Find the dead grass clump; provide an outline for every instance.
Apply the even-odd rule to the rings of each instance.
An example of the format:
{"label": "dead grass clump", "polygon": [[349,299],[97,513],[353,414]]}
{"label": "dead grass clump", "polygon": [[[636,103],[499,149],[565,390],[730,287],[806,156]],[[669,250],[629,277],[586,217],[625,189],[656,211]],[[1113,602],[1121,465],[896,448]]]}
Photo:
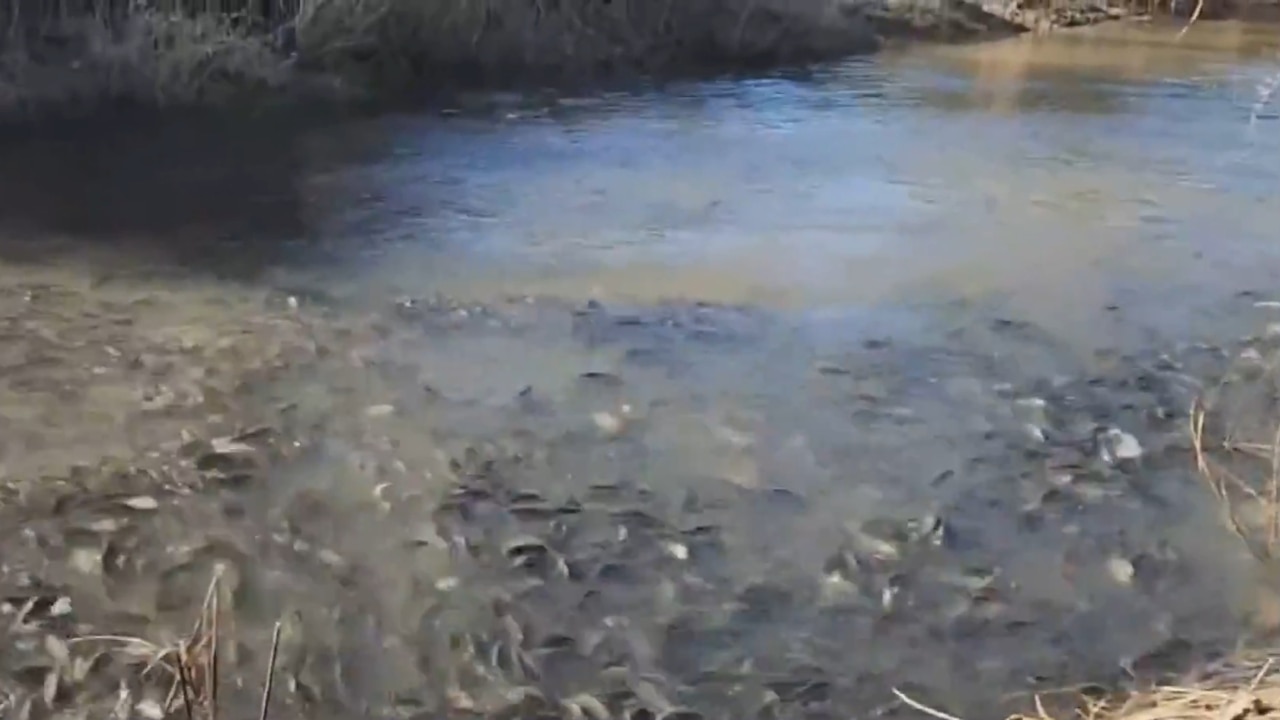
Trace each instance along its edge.
{"label": "dead grass clump", "polygon": [[220,101],[232,94],[255,88],[272,89],[284,86],[290,78],[290,67],[274,50],[269,38],[218,14],[188,16],[142,9],[115,21],[93,16],[66,18],[48,36],[54,39],[42,43],[11,37],[0,54],[0,107],[21,111],[100,105],[109,102],[130,102],[151,106],[168,106]]}
{"label": "dead grass clump", "polygon": [[[1280,664],[1275,653],[1257,653],[1241,655],[1209,666],[1190,676],[1181,684],[1160,686],[1109,699],[1086,699],[1078,713],[1083,720],[1245,720],[1275,717],[1280,711]],[[1013,716],[1010,720],[1054,720],[1037,700],[1035,714]]]}
{"label": "dead grass clump", "polygon": [[[1239,655],[1208,666],[1189,676],[1181,684],[1163,685],[1104,698],[1083,697],[1075,715],[1078,720],[1249,720],[1280,717],[1280,661],[1275,651]],[[927,705],[894,688],[892,692],[902,704],[936,720],[963,720],[954,715]],[[1009,716],[1008,720],[1065,720],[1048,711],[1040,697],[1035,696],[1033,713],[1022,713]]]}
{"label": "dead grass clump", "polygon": [[[963,16],[969,4],[955,0],[348,0],[284,0],[263,4],[233,0],[207,0],[188,7],[168,0],[107,1],[60,12],[52,22],[32,20],[20,12],[23,0],[12,0],[8,9],[0,3],[0,20],[9,24],[0,56],[0,105],[11,107],[93,104],[108,100],[132,100],[155,106],[217,100],[246,86],[272,88],[310,78],[332,76],[397,83],[407,79],[443,84],[626,72],[666,72],[699,68],[787,63],[828,58],[872,50],[881,44],[877,32],[951,38],[951,25],[972,35],[997,29]],[[313,72],[293,73],[296,66]]]}
{"label": "dead grass clump", "polygon": [[303,0],[296,22],[300,55],[307,61],[327,68],[366,61],[390,72],[405,71],[419,74],[433,70],[467,70],[488,73],[552,70],[593,72],[603,69],[648,69],[721,62],[783,61],[832,55],[873,48],[876,40],[866,21],[841,0],[443,0],[428,3],[415,0]]}
{"label": "dead grass clump", "polygon": [[[185,720],[218,720],[220,614],[222,590],[220,573],[215,572],[207,591],[198,616],[190,633],[169,646],[161,646],[141,638],[115,635],[95,635],[73,638],[67,645],[89,642],[104,642],[116,644],[120,651],[132,656],[143,656],[148,660],[142,671],[143,678],[157,671],[164,672],[170,681],[169,690],[161,706],[165,717],[181,708]],[[271,648],[260,703],[260,720],[268,718],[280,640],[281,624],[277,622],[273,631]],[[127,704],[127,697],[120,701]]]}
{"label": "dead grass clump", "polygon": [[1258,560],[1269,561],[1280,551],[1280,349],[1260,342],[1248,344],[1219,383],[1205,392],[1191,409],[1189,429],[1196,470],[1220,504],[1225,522]]}
{"label": "dead grass clump", "polygon": [[[286,0],[267,18],[249,13],[250,5],[212,2],[188,9],[158,0],[128,3],[103,3],[103,10],[66,11],[37,23],[12,7],[0,7],[0,19],[8,24],[0,51],[0,107],[31,110],[50,107],[89,106],[120,100],[162,106],[216,102],[248,88],[278,88],[312,75],[345,74],[386,82],[428,78],[435,83],[480,77],[512,81],[524,75],[577,74],[635,70],[640,72],[702,65],[787,62],[828,57],[873,49],[879,42],[857,4],[843,0],[423,0]],[[295,73],[294,67],[308,68],[313,73]]]}

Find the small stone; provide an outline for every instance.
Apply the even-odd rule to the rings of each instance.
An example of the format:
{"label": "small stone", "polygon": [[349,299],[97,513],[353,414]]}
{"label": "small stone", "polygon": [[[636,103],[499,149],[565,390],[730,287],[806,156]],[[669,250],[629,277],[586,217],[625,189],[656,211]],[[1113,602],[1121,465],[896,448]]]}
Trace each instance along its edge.
{"label": "small stone", "polygon": [[592,414],[592,419],[596,426],[603,435],[610,438],[616,437],[620,435],[624,428],[624,421],[618,416],[612,413],[606,412],[597,412]]}
{"label": "small stone", "polygon": [[395,411],[395,407],[390,404],[380,404],[376,405],[373,405],[365,409],[365,415],[370,418],[386,417],[392,415]]}
{"label": "small stone", "polygon": [[326,565],[332,568],[342,568],[345,564],[345,560],[337,553],[329,549],[320,549],[317,553],[317,558]]}
{"label": "small stone", "polygon": [[1106,432],[1104,452],[1109,454],[1113,462],[1134,461],[1140,459],[1143,453],[1143,448],[1135,436],[1115,428],[1111,428]]}
{"label": "small stone", "polygon": [[853,372],[848,368],[826,361],[820,361],[815,364],[815,369],[819,374],[828,375],[849,375]]}
{"label": "small stone", "polygon": [[671,541],[663,543],[664,550],[673,558],[683,561],[689,559],[689,550],[687,546],[682,543]]}
{"label": "small stone", "polygon": [[1113,556],[1107,560],[1106,566],[1109,575],[1118,583],[1125,586],[1131,585],[1135,574],[1135,569],[1133,565],[1129,560],[1117,556]]}
{"label": "small stone", "polygon": [[120,501],[121,504],[132,509],[143,511],[155,510],[159,508],[159,503],[155,498],[148,496],[137,496]]}

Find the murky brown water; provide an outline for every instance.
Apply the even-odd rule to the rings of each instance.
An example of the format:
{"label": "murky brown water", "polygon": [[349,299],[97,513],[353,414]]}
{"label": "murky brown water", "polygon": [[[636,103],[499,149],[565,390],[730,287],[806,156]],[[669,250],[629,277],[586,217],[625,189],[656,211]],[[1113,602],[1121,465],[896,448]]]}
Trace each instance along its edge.
{"label": "murky brown water", "polygon": [[[233,127],[154,122],[92,135],[49,132],[7,147],[0,158],[9,287],[37,279],[132,315],[130,335],[209,347],[224,338],[305,342],[288,305],[333,321],[326,359],[254,380],[257,404],[288,403],[293,424],[318,430],[317,452],[283,470],[255,501],[264,516],[291,513],[298,495],[318,496],[349,513],[310,526],[310,537],[368,570],[353,602],[388,636],[408,625],[423,587],[452,572],[466,576],[454,597],[488,599],[494,578],[392,549],[421,519],[369,507],[370,493],[439,496],[448,459],[487,442],[519,446],[529,458],[507,480],[552,498],[589,497],[594,484],[649,489],[638,502],[673,525],[714,523],[726,549],[689,570],[610,587],[589,613],[555,592],[529,605],[564,633],[623,617],[637,670],[669,678],[666,689],[704,712],[723,704],[706,674],[783,673],[817,667],[836,683],[834,716],[855,714],[888,700],[887,687],[907,683],[945,707],[991,712],[1007,694],[1118,676],[1120,665],[1177,638],[1218,649],[1248,630],[1259,574],[1191,473],[1180,445],[1182,413],[1195,390],[1153,370],[1156,354],[1202,340],[1223,344],[1267,320],[1251,301],[1276,293],[1280,121],[1259,96],[1280,69],[1276,28],[1204,23],[1175,43],[1176,28],[1132,24],[975,47],[919,49],[777,77],[680,84],[659,91],[527,104],[501,97],[452,114],[406,114],[301,125],[270,121]],[[106,371],[78,396],[10,386],[0,397],[7,432],[2,464],[9,474],[50,473],[89,454],[141,449],[192,418],[102,432],[142,401]],[[944,540],[854,582],[866,602],[843,603],[828,562],[851,530],[927,516],[945,520]],[[1134,433],[1146,451],[1140,470],[1101,467],[1067,493],[1053,485],[1064,448],[1092,448],[1094,424]],[[286,580],[260,583],[280,594],[267,607],[305,606],[328,591]],[[438,312],[402,300],[437,294],[477,304]],[[793,589],[755,608],[751,586]]]}

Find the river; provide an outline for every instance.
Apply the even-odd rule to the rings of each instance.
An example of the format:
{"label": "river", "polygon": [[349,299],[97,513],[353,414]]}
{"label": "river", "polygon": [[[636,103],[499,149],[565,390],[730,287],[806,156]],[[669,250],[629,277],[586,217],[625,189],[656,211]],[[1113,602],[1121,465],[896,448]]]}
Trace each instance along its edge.
{"label": "river", "polygon": [[[445,682],[377,664],[397,662],[387,639],[408,637],[423,603],[449,608],[450,622],[484,635],[469,605],[503,591],[527,599],[525,639],[627,626],[620,656],[672,701],[707,715],[770,711],[778,717],[845,717],[896,711],[894,685],[974,718],[1012,709],[1031,692],[1092,681],[1108,684],[1174,648],[1174,671],[1250,632],[1271,579],[1230,533],[1178,444],[1186,421],[1148,422],[1153,411],[1183,413],[1194,388],[1133,389],[1139,356],[1228,343],[1268,322],[1254,301],[1276,297],[1280,121],[1266,94],[1280,72],[1280,38],[1273,27],[1202,21],[1179,40],[1176,25],[1135,22],[971,46],[917,47],[776,75],[690,81],[582,97],[472,95],[443,110],[234,123],[168,118],[28,134],[0,149],[5,288],[38,281],[122,311],[139,341],[186,331],[194,345],[259,332],[282,345],[295,340],[280,324],[238,325],[256,313],[299,311],[334,320],[331,358],[255,385],[253,403],[288,403],[297,425],[323,429],[314,451],[276,472],[247,515],[293,517],[301,495],[339,506],[301,532],[363,570],[355,589],[289,577],[287,561],[256,582],[262,619],[283,608],[317,619],[334,603],[370,621],[359,638],[319,633],[353,657],[340,700],[382,714],[385,700]],[[519,454],[507,481],[562,503],[609,487],[673,526],[716,527],[722,547],[700,554],[694,537],[667,554],[562,539],[565,559],[600,564],[592,603],[558,586],[532,596],[488,565],[460,568],[393,549],[424,520],[364,507],[354,497],[439,495],[442,458]],[[129,400],[108,390],[33,411],[31,390],[9,386],[0,407],[25,439],[4,443],[6,473],[46,473],[174,433],[187,422],[113,435]],[[1064,501],[1037,443],[1079,430],[1084,419],[1136,434],[1146,452],[1140,472],[1106,471]],[[597,656],[520,675],[557,697],[596,691]],[[455,600],[423,601],[424,588],[456,574]],[[841,570],[839,557],[852,532],[866,557]],[[511,531],[499,522],[470,540],[480,546]]]}

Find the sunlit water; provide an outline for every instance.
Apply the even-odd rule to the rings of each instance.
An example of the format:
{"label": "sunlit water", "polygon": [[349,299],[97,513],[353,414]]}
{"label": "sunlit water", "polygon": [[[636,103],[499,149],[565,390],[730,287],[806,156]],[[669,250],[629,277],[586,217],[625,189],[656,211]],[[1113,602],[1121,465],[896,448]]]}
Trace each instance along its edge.
{"label": "sunlit water", "polygon": [[[1158,349],[1193,340],[1227,341],[1261,322],[1238,292],[1275,292],[1280,221],[1280,121],[1259,96],[1280,69],[1275,28],[1203,23],[1178,42],[1175,27],[1130,25],[963,48],[917,49],[766,78],[717,80],[535,105],[501,97],[445,113],[411,113],[291,127],[270,123],[226,129],[159,123],[90,136],[43,136],[6,149],[0,195],[16,258],[49,264],[111,284],[196,274],[202,297],[219,284],[230,294],[271,288],[350,311],[434,292],[484,303],[532,294],[650,314],[654,305],[677,300],[676,321],[575,326],[568,313],[528,309],[520,327],[401,339],[369,351],[406,371],[400,380],[306,377],[287,387],[314,414],[385,402],[414,406],[422,382],[471,408],[446,415],[423,414],[394,432],[403,440],[432,429],[479,436],[525,426],[501,408],[526,385],[560,409],[533,429],[552,443],[592,425],[591,413],[639,407],[646,417],[633,445],[605,449],[563,441],[534,485],[575,487],[599,478],[639,479],[674,498],[689,488],[785,486],[812,501],[803,521],[759,507],[721,518],[748,547],[735,570],[749,576],[786,566],[817,575],[841,526],[879,517],[941,512],[973,543],[955,552],[955,566],[998,568],[1015,589],[1018,621],[965,634],[909,609],[889,623],[827,626],[803,611],[778,621],[779,632],[813,638],[808,656],[868,683],[916,681],[958,704],[974,701],[974,687],[1015,691],[1032,675],[1049,684],[1099,676],[1175,634],[1221,643],[1241,632],[1253,601],[1254,571],[1183,468],[1164,467],[1164,505],[1103,507],[1056,535],[1026,535],[1013,515],[1023,503],[1008,442],[991,435],[1020,427],[994,386],[1096,371],[1095,351]],[[1066,574],[1064,566],[1148,549],[1164,540],[1175,545],[1192,572],[1175,593],[1139,598],[1095,568]],[[626,389],[590,396],[574,383],[588,369],[617,372]],[[795,646],[765,632],[745,641],[762,657]],[[332,400],[342,382],[357,386],[355,406]],[[179,308],[188,293],[167,280],[160,291]],[[992,329],[996,318],[1030,322],[1026,332]],[[742,309],[695,309],[693,301],[739,305]],[[920,613],[946,613],[940,601],[922,600]],[[839,364],[842,373],[814,373],[819,362]]]}

